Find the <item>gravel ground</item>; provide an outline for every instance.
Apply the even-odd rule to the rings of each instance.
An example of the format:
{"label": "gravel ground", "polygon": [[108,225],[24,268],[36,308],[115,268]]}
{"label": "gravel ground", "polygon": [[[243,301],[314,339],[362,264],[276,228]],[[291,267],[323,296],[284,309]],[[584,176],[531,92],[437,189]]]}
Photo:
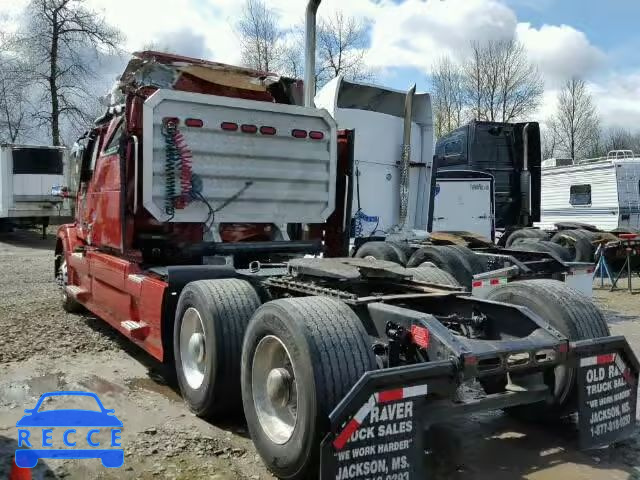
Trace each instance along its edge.
{"label": "gravel ground", "polygon": [[[36,233],[22,232],[0,236],[0,333],[0,478],[5,478],[16,443],[16,423],[25,408],[31,408],[42,393],[54,390],[77,389],[97,392],[107,408],[114,408],[123,425],[124,467],[116,470],[104,469],[98,460],[78,461],[49,460],[38,464],[33,478],[180,479],[262,479],[273,478],[264,468],[249,439],[242,418],[213,425],[191,415],[183,405],[174,385],[166,382],[161,366],[96,318],[67,314],[60,308],[57,287],[53,280],[53,236],[43,242]],[[623,444],[587,454],[577,450],[575,424],[563,423],[546,428],[520,424],[499,412],[489,412],[452,424],[444,424],[434,431],[432,452],[428,459],[434,466],[434,478],[492,480],[523,478],[537,480],[640,479],[640,437]],[[640,295],[598,290],[595,295],[607,313],[613,333],[626,335],[636,352],[640,355]]]}

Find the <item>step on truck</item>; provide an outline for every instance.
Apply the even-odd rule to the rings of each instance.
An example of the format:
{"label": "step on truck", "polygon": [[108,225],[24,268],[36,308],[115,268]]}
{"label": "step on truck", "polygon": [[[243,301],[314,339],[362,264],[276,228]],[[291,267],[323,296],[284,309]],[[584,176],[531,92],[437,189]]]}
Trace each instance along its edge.
{"label": "step on truck", "polygon": [[[630,435],[635,426],[638,363],[624,337],[611,337],[603,315],[592,302],[559,282],[548,280],[521,281],[495,290],[483,300],[443,283],[440,269],[431,268],[408,269],[391,262],[348,257],[350,205],[353,186],[353,148],[358,132],[338,130],[330,114],[312,106],[313,76],[308,74],[303,89],[299,81],[222,64],[145,51],[132,58],[113,97],[114,104],[85,136],[74,223],[59,228],[54,267],[66,311],[90,310],[160,362],[174,366],[181,395],[192,413],[212,420],[242,410],[255,448],[272,474],[282,479],[423,479],[425,475],[423,431],[442,418],[496,408],[532,421],[578,413],[578,431],[584,447],[603,446]],[[319,0],[307,5],[307,72],[313,72],[315,21]],[[456,393],[462,383],[478,379],[487,396],[462,401]]]}

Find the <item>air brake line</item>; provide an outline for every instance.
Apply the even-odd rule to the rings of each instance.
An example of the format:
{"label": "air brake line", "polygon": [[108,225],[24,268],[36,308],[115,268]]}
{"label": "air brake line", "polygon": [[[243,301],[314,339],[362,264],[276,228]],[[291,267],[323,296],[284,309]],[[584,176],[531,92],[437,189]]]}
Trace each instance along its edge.
{"label": "air brake line", "polygon": [[[165,212],[169,215],[174,216],[176,209],[184,209],[192,201],[194,197],[192,193],[192,153],[186,142],[184,136],[179,130],[176,122],[172,119],[164,122],[162,131],[165,141]],[[177,168],[180,171],[179,178],[176,178]],[[179,181],[180,191],[177,191]]]}

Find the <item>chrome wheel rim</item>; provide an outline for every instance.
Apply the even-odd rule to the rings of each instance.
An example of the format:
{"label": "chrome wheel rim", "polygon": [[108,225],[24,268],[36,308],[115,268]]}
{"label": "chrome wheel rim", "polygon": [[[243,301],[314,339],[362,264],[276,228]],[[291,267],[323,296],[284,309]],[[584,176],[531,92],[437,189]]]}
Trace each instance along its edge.
{"label": "chrome wheel rim", "polygon": [[259,422],[263,431],[275,444],[283,444],[291,439],[297,420],[298,395],[295,366],[288,351],[282,342],[276,336],[270,335],[261,339],[257,346],[253,356],[252,369],[252,392],[253,400]]}
{"label": "chrome wheel rim", "polygon": [[180,356],[183,374],[188,385],[193,389],[198,389],[203,384],[206,368],[208,358],[211,353],[206,348],[204,327],[203,322],[199,313],[195,308],[189,307],[183,315],[180,331]]}

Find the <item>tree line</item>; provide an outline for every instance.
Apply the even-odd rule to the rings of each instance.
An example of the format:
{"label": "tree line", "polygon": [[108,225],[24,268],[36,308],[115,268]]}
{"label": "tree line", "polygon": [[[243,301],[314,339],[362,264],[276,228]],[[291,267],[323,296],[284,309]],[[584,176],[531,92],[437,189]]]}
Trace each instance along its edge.
{"label": "tree line", "polygon": [[436,135],[439,137],[472,120],[499,122],[510,122],[527,117],[535,113],[540,105],[544,91],[544,83],[541,75],[535,65],[528,60],[524,46],[515,39],[471,42],[468,54],[462,62],[455,62],[448,56],[442,56],[432,65],[431,72],[432,94]]}
{"label": "tree line", "polygon": [[[104,79],[99,78],[100,63],[122,53],[123,35],[83,0],[31,0],[13,23],[18,27],[12,32],[0,32],[0,141],[15,143],[48,137],[53,145],[69,144],[102,111],[98,100],[105,87]],[[466,57],[458,63],[445,54],[431,66],[431,88],[436,136],[440,137],[473,119],[503,122],[534,120],[544,95],[544,81],[537,67],[528,59],[525,47],[515,39],[471,42]],[[578,158],[603,155],[611,149],[631,149],[640,153],[640,132],[617,128],[605,130],[601,128],[598,112],[587,84],[581,78],[568,79],[558,95],[556,112],[549,118],[543,120],[543,156]],[[261,71],[279,73],[299,79],[304,75],[304,19],[293,27],[283,28],[279,13],[262,0],[244,0],[240,17],[232,23],[238,39],[242,65]],[[319,16],[315,75],[318,88],[340,74],[351,80],[374,81],[375,73],[367,64],[368,24],[338,11],[329,16]]]}
{"label": "tree line", "polygon": [[[304,22],[303,18],[292,28],[286,28],[281,25],[281,19],[277,11],[271,8],[262,0],[245,0],[240,17],[233,27],[240,41],[241,55],[243,65],[259,71],[274,72],[296,78],[302,78],[304,74]],[[330,16],[320,16],[317,27],[316,66],[315,77],[317,86],[320,87],[339,74],[350,80],[373,80],[375,76],[373,70],[367,66],[365,56],[368,39],[367,26],[365,22],[345,14],[339,10]]]}
{"label": "tree line", "polygon": [[[17,17],[10,20],[18,27],[13,32],[0,32],[0,142],[41,142],[45,137],[53,145],[68,144],[103,111],[98,98],[105,92],[105,78],[99,78],[100,64],[122,53],[123,34],[105,21],[100,13],[90,8],[88,0],[31,0]],[[277,13],[261,0],[245,0],[240,18],[232,23],[238,37],[242,64],[260,71],[277,73],[302,78],[304,65],[304,20],[293,28],[283,28]],[[330,16],[321,17],[318,25],[316,81],[319,86],[340,74],[354,80],[373,80],[373,71],[366,66],[367,27],[364,23],[339,11]],[[160,49],[172,52],[170,45]]]}
{"label": "tree line", "polygon": [[538,120],[542,123],[542,158],[559,157],[577,159],[605,156],[609,150],[628,149],[640,154],[640,132],[622,128],[603,129],[593,97],[586,82],[579,78],[570,78],[562,86],[557,96],[555,112],[547,119],[535,118],[541,104],[544,92],[544,81],[539,71],[528,59],[524,46],[515,39],[471,43],[467,57],[461,62],[454,62],[450,56],[442,56],[431,67],[431,76],[434,119],[436,136],[440,137],[473,120],[499,122]]}
{"label": "tree line", "polygon": [[103,57],[119,52],[123,36],[117,29],[110,25],[95,11],[89,8],[84,0],[31,0],[15,21],[17,31],[0,35],[0,140],[13,143],[48,137],[52,145],[67,143],[101,113],[95,84],[100,82],[97,71]]}

